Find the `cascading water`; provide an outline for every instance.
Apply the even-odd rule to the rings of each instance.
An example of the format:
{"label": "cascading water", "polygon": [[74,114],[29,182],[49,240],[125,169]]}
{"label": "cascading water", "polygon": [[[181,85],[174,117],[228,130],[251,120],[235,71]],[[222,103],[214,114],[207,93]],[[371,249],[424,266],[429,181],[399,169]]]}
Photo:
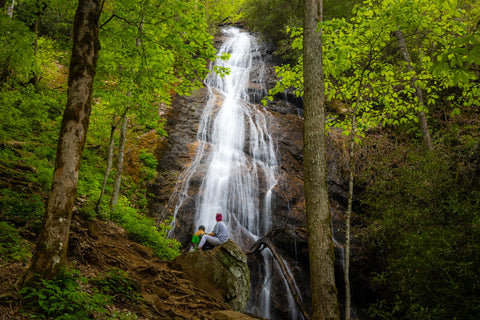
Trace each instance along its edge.
{"label": "cascading water", "polygon": [[[265,85],[257,82],[263,81],[263,76],[257,74],[256,83],[252,83],[250,76],[254,66],[256,71],[265,69],[259,47],[251,35],[233,27],[222,30],[228,37],[219,50],[219,55],[228,54],[228,59],[219,58],[214,62],[217,67],[228,68],[229,73],[223,76],[214,72],[210,73],[205,82],[209,93],[208,101],[203,111],[197,135],[198,145],[195,156],[190,167],[181,174],[168,207],[173,208],[174,226],[180,210],[189,196],[191,181],[200,167],[208,166],[195,199],[195,228],[203,224],[208,232],[212,230],[215,223],[214,217],[217,212],[223,213],[225,222],[229,228],[232,240],[244,250],[249,250],[258,238],[266,234],[271,228],[271,211],[272,191],[276,183],[277,161],[274,142],[268,130],[270,114],[254,103],[265,94]],[[263,250],[263,281],[261,293],[255,299],[256,305],[249,304],[250,311],[267,318],[270,318],[270,308],[271,274],[275,264],[269,251]],[[301,319],[287,287],[286,290],[291,311],[291,319]],[[176,233],[174,228],[170,233]]]}
{"label": "cascading water", "polygon": [[[233,240],[244,246],[253,244],[261,234],[270,230],[270,211],[271,191],[276,183],[275,174],[277,163],[272,139],[268,132],[268,113],[258,110],[249,101],[248,85],[251,68],[256,63],[261,63],[261,57],[258,46],[253,42],[250,35],[235,28],[229,28],[224,31],[229,37],[219,50],[219,56],[225,53],[230,55],[229,60],[217,59],[214,65],[229,69],[229,74],[222,76],[212,71],[205,81],[209,92],[209,98],[202,115],[197,137],[199,143],[193,163],[181,176],[175,194],[180,195],[180,199],[174,199],[175,205],[174,218],[188,193],[190,179],[201,163],[208,163],[208,169],[200,187],[202,191],[197,200],[195,225],[203,224],[207,230],[212,230],[215,223],[214,215],[221,211],[225,216],[224,222],[230,227]],[[260,192],[266,196],[260,198]]]}

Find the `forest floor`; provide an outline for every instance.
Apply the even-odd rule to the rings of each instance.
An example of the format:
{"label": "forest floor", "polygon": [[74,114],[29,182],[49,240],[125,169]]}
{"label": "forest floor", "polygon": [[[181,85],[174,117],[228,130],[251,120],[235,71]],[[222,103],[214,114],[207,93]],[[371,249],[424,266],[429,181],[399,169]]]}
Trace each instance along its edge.
{"label": "forest floor", "polygon": [[[81,276],[91,280],[106,274],[110,270],[121,270],[128,274],[130,284],[141,297],[138,301],[133,302],[118,295],[114,298],[115,303],[108,307],[112,315],[115,311],[125,313],[135,313],[139,319],[254,319],[245,315],[231,311],[229,307],[220,297],[216,297],[198,287],[191,281],[184,278],[182,273],[171,268],[168,261],[160,260],[154,257],[151,249],[129,240],[127,231],[110,221],[90,221],[75,215],[72,222],[71,233],[69,245],[69,260],[73,268],[81,271]],[[16,298],[18,294],[14,285],[16,280],[21,276],[28,264],[24,262],[11,262],[0,265],[0,319],[29,319],[21,314],[21,304]]]}

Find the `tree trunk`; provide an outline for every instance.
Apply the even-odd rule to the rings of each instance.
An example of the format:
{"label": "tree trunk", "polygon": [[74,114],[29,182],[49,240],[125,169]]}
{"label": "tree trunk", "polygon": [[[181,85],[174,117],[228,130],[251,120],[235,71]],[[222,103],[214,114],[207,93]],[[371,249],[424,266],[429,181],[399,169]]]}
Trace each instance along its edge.
{"label": "tree trunk", "polygon": [[[126,138],[126,132],[128,121],[127,115],[129,110],[128,105],[122,116],[123,122],[121,130],[118,155],[117,162],[117,167],[112,196],[110,204],[112,209],[116,207],[118,200],[120,192],[122,175],[124,154]],[[138,32],[136,42],[136,46],[138,47],[142,46],[142,35],[144,24],[144,12],[142,12],[142,16],[140,20],[140,23],[137,28]],[[130,90],[127,94],[128,97],[132,96]]]}
{"label": "tree trunk", "polygon": [[359,106],[364,77],[366,69],[363,69],[357,91],[356,102],[352,112],[352,120],[350,137],[349,156],[349,179],[348,202],[346,216],[345,246],[344,263],[345,268],[344,272],[345,292],[345,320],[350,320],[351,312],[350,274],[350,259],[351,225],[351,217],[353,204],[354,188],[355,158],[354,159],[355,151],[355,140],[357,129],[357,111]]}
{"label": "tree trunk", "polygon": [[123,167],[123,163],[125,147],[126,139],[126,132],[128,121],[127,113],[128,111],[128,107],[123,115],[123,121],[122,125],[120,138],[118,155],[117,162],[117,168],[113,191],[112,195],[111,204],[112,210],[116,207],[118,200],[120,191],[122,175]]}
{"label": "tree trunk", "polygon": [[333,242],[331,226],[331,214],[329,208],[329,203],[326,178],[325,107],[324,81],[322,59],[322,33],[316,31],[317,25],[322,19],[323,2],[319,0],[306,0],[304,10],[304,37],[303,42],[304,74],[304,172],[308,238],[309,248],[310,270],[313,312],[312,319],[339,319],[340,315],[334,276],[334,259]]}
{"label": "tree trunk", "polygon": [[142,45],[142,36],[144,24],[145,18],[143,15],[144,13],[143,11],[141,21],[138,27],[138,35],[136,41],[136,46],[139,47]]}
{"label": "tree trunk", "polygon": [[13,14],[15,4],[15,0],[12,0],[12,4],[11,5],[7,7],[7,14],[10,18],[11,20],[13,16]]}
{"label": "tree trunk", "polygon": [[[422,136],[424,144],[428,151],[433,151],[433,146],[430,135],[425,112],[425,108],[422,90],[416,83],[417,78],[414,75],[411,80],[411,84],[415,89],[418,102],[420,110],[417,114],[417,118],[418,118]],[[414,70],[412,66],[411,60],[407,46],[404,38],[403,33],[399,27],[395,32],[395,35],[397,38],[399,46],[405,61],[407,64],[407,68],[410,72]]]}
{"label": "tree trunk", "polygon": [[74,35],[68,82],[69,87],[67,105],[63,115],[57,149],[57,153],[51,191],[47,206],[42,228],[31,264],[21,280],[22,285],[26,284],[37,274],[43,278],[53,278],[61,268],[66,265],[66,258],[73,205],[75,200],[82,152],[84,147],[91,109],[91,101],[98,54],[100,47],[98,36],[98,24],[103,4],[103,0],[79,0],[74,22]]}
{"label": "tree trunk", "polygon": [[96,212],[100,214],[101,204],[102,200],[105,193],[106,187],[112,166],[113,162],[114,139],[114,137],[115,131],[119,123],[115,120],[116,116],[114,113],[112,121],[109,144],[108,153],[107,166],[102,187],[101,193],[97,202],[96,207]]}
{"label": "tree trunk", "polygon": [[354,173],[355,167],[354,155],[356,128],[356,115],[357,105],[354,109],[352,117],[352,129],[350,141],[349,160],[349,179],[348,202],[345,226],[346,224],[345,237],[345,247],[344,264],[345,268],[344,272],[345,292],[345,320],[350,320],[351,299],[350,286],[350,249],[351,221],[351,217],[353,202]]}

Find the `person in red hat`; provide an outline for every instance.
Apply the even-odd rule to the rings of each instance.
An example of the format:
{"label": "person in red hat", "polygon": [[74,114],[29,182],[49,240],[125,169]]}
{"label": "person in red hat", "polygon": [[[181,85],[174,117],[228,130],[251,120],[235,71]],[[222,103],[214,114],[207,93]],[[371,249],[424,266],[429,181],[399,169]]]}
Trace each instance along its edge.
{"label": "person in red hat", "polygon": [[198,249],[202,249],[206,242],[207,242],[213,246],[218,246],[224,243],[228,240],[229,236],[229,232],[227,227],[223,222],[223,217],[221,213],[217,213],[216,216],[216,220],[217,222],[214,227],[213,231],[207,234],[203,235],[200,242],[198,246]]}

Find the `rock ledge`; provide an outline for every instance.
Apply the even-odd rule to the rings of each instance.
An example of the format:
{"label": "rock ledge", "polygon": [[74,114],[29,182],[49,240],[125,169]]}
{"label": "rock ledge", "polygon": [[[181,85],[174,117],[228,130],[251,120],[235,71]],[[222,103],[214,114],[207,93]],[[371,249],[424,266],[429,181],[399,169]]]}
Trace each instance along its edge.
{"label": "rock ledge", "polygon": [[247,257],[241,250],[232,240],[228,240],[226,243],[211,250],[205,251],[200,250],[184,254],[171,261],[171,267],[182,272],[199,286],[213,295],[220,296],[233,310],[241,312],[245,309],[249,297],[250,281],[250,274],[247,262]]}

